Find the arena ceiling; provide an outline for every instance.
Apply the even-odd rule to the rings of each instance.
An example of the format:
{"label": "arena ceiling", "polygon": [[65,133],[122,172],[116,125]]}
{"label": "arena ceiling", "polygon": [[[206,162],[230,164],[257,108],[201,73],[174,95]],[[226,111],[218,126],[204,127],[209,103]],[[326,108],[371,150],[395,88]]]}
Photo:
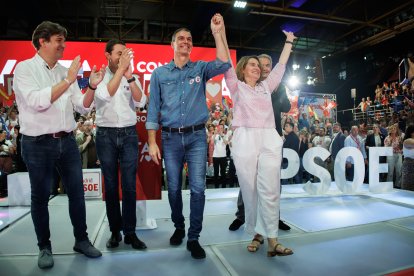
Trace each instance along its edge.
{"label": "arena ceiling", "polygon": [[172,32],[179,27],[188,27],[192,32],[194,44],[198,46],[214,47],[214,41],[211,34],[209,25],[211,16],[218,11],[224,16],[230,48],[263,51],[279,51],[283,44],[284,36],[280,29],[293,30],[298,37],[294,51],[307,55],[318,56],[341,55],[363,48],[374,46],[414,29],[414,0],[395,0],[389,1],[367,0],[282,0],[247,1],[245,9],[234,8],[234,0],[196,0],[192,1],[174,0],[44,0],[41,1],[9,1],[4,3],[0,29],[0,39],[30,39],[34,27],[44,20],[59,22],[69,30],[69,40],[90,41],[105,41],[117,37],[129,42],[166,44],[170,42]]}

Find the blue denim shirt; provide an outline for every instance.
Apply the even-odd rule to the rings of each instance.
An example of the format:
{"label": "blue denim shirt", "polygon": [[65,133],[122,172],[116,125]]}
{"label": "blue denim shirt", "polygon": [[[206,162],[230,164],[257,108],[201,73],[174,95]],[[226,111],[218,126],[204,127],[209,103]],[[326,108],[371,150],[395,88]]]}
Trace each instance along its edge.
{"label": "blue denim shirt", "polygon": [[190,126],[196,125],[204,123],[208,120],[209,113],[206,103],[206,82],[215,76],[223,73],[228,70],[231,66],[230,62],[223,62],[217,59],[215,61],[205,62],[206,61],[189,62],[181,69],[176,66],[173,60],[169,63],[154,70],[151,77],[150,86],[150,97],[147,117],[146,128],[149,129],[158,130],[160,125],[174,128]]}

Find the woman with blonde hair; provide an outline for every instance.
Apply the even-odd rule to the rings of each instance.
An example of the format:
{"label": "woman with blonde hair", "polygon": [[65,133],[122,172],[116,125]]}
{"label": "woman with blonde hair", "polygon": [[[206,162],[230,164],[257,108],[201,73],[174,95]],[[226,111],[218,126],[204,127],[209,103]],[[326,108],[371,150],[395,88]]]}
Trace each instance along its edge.
{"label": "woman with blonde hair", "polygon": [[[294,254],[292,250],[280,244],[277,239],[278,235],[279,210],[280,206],[280,172],[283,142],[276,129],[271,98],[271,93],[275,92],[280,83],[285,71],[286,64],[290,55],[295,37],[292,32],[283,31],[287,37],[278,63],[264,81],[262,77],[261,66],[258,56],[250,56],[242,57],[235,68],[230,68],[225,74],[225,79],[234,104],[232,125],[234,129],[232,141],[232,153],[245,205],[245,215],[246,231],[255,236],[247,248],[249,252],[256,252],[266,237],[268,242],[268,249],[267,256],[272,257],[289,255]],[[225,30],[221,30],[224,42],[226,45]]]}

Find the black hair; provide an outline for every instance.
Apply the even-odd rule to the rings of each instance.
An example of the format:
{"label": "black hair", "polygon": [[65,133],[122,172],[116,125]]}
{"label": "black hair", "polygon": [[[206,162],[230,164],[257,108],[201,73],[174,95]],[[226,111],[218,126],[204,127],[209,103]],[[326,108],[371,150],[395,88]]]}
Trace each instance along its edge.
{"label": "black hair", "polygon": [[39,39],[45,39],[46,41],[50,41],[51,36],[56,35],[63,35],[66,40],[67,36],[67,29],[57,23],[55,23],[48,21],[44,21],[38,25],[34,31],[32,35],[32,43],[36,49],[37,50],[39,50],[41,45],[40,44]]}
{"label": "black hair", "polygon": [[119,39],[113,39],[109,41],[108,41],[105,47],[105,52],[110,53],[112,52],[115,45],[120,44],[125,46],[126,44],[125,42]]}

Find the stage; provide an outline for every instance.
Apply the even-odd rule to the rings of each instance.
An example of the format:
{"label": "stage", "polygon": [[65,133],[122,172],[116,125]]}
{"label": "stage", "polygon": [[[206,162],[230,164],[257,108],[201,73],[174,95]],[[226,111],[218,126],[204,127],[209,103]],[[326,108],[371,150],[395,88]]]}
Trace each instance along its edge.
{"label": "stage", "polygon": [[[289,231],[279,231],[280,241],[295,251],[293,256],[266,258],[267,243],[255,253],[249,253],[246,248],[251,238],[241,228],[234,232],[229,231],[228,227],[235,217],[238,188],[216,189],[207,189],[203,228],[200,240],[206,251],[208,258],[201,260],[193,260],[185,247],[186,239],[180,247],[169,246],[169,237],[174,232],[166,191],[161,192],[163,199],[158,201],[147,201],[147,217],[155,219],[158,227],[153,230],[137,230],[138,237],[148,245],[147,251],[136,251],[122,242],[117,249],[109,250],[104,246],[110,234],[106,218],[104,201],[98,200],[87,200],[87,220],[89,236],[94,245],[103,252],[103,257],[98,259],[89,259],[72,250],[74,239],[68,214],[67,197],[63,195],[52,198],[49,203],[52,247],[55,261],[54,268],[47,270],[40,270],[37,266],[38,251],[29,207],[0,207],[0,275],[192,275],[371,275],[381,275],[403,270],[412,272],[414,267],[414,192],[395,190],[387,194],[373,194],[369,192],[368,185],[364,185],[356,194],[342,195],[333,183],[328,194],[323,196],[310,196],[304,192],[301,185],[284,185],[282,190],[281,211],[281,218],[293,228]],[[184,210],[188,229],[189,203],[190,194],[188,190],[183,190]],[[0,206],[7,206],[7,199],[0,199]]]}

